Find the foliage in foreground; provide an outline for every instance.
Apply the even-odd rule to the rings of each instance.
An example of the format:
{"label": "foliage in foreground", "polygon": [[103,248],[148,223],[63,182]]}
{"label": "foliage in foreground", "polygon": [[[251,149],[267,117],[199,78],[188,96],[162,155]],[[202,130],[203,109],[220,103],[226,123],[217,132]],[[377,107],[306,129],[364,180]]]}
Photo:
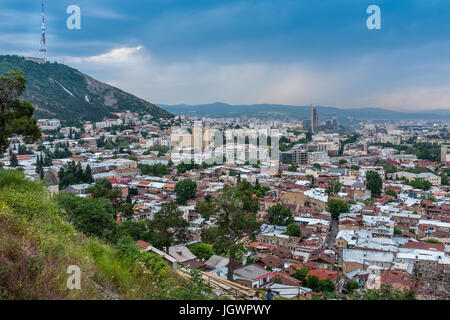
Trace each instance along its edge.
{"label": "foliage in foreground", "polygon": [[[64,214],[54,200],[50,199],[44,185],[27,180],[20,172],[0,170],[0,299],[175,299],[186,296],[186,286],[194,285],[198,282],[186,282],[173,273],[170,267],[159,256],[141,251],[131,239],[123,238],[116,245],[109,245],[94,236],[89,237],[85,235],[64,219]],[[81,290],[67,290],[66,283],[69,276],[66,272],[68,265],[78,265],[81,270]],[[194,290],[187,290],[193,293],[192,299],[198,299],[200,294]]]}

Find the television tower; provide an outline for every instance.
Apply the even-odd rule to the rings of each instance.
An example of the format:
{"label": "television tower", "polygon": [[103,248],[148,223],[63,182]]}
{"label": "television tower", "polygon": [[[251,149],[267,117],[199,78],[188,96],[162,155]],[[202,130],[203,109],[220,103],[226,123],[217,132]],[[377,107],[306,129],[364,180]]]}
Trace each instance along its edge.
{"label": "television tower", "polygon": [[44,4],[44,0],[42,0],[42,17],[41,36],[41,40],[40,45],[41,43],[41,47],[38,51],[43,52],[43,58],[44,64],[47,60],[47,53],[46,46],[45,29],[46,31],[45,24],[45,19]]}

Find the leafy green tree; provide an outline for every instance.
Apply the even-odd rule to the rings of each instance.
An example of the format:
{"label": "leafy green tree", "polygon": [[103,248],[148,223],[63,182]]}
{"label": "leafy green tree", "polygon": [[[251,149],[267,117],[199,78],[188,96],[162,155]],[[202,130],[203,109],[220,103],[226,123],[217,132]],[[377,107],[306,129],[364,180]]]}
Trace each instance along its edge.
{"label": "leafy green tree", "polygon": [[337,220],[338,219],[340,214],[349,212],[350,208],[350,207],[349,203],[343,200],[337,199],[330,199],[328,202],[328,209],[331,214],[332,218]]}
{"label": "leafy green tree", "polygon": [[176,166],[178,175],[179,174],[184,173],[191,170],[198,169],[200,168],[200,165],[193,163],[185,164],[187,163],[180,163],[180,164]]}
{"label": "leafy green tree", "polygon": [[177,198],[176,202],[179,204],[184,205],[187,203],[187,200],[191,199],[196,195],[197,191],[197,186],[196,182],[195,182],[190,179],[185,179],[178,182],[175,187],[175,191]]}
{"label": "leafy green tree", "polygon": [[318,291],[323,292],[332,292],[335,290],[335,286],[331,280],[329,279],[322,279],[324,280],[319,280],[318,285]]}
{"label": "leafy green tree", "polygon": [[213,249],[216,253],[217,254],[221,255],[225,255],[229,254],[229,243],[224,235],[224,231],[222,230],[217,226],[213,226],[213,227],[203,229],[201,235],[201,240],[204,242],[212,245]]}
{"label": "leafy green tree", "polygon": [[195,209],[201,216],[207,220],[214,214],[216,210],[215,203],[211,201],[201,201],[203,202],[198,202],[195,207]]}
{"label": "leafy green tree", "polygon": [[343,165],[341,164],[347,164],[348,162],[348,161],[344,159],[340,159],[339,162],[339,164]]}
{"label": "leafy green tree", "polygon": [[319,279],[318,277],[313,275],[309,275],[305,280],[305,286],[317,292],[319,287]]}
{"label": "leafy green tree", "polygon": [[288,224],[286,234],[293,237],[300,237],[301,235],[301,233],[300,226],[294,223]]}
{"label": "leafy green tree", "polygon": [[409,183],[412,186],[416,189],[419,189],[426,190],[430,189],[432,185],[429,181],[423,179],[419,179],[417,178],[415,179]]}
{"label": "leafy green tree", "polygon": [[120,204],[117,209],[117,213],[119,213],[123,216],[128,219],[132,217],[134,213],[134,209],[133,211],[134,206],[133,204],[126,202],[121,204]]}
{"label": "leafy green tree", "polygon": [[326,191],[327,194],[332,196],[336,195],[341,191],[342,185],[339,181],[335,180],[329,180],[328,182],[328,186],[325,191]]}
{"label": "leafy green tree", "polygon": [[193,244],[188,247],[193,254],[198,258],[207,260],[208,259],[215,254],[214,250],[212,246],[212,245],[205,243],[197,243]]}
{"label": "leafy green tree", "polygon": [[360,288],[360,284],[359,286],[358,282],[354,281],[350,281],[345,284],[345,287],[348,291],[350,293],[355,290]]}
{"label": "leafy green tree", "polygon": [[172,299],[179,300],[210,300],[215,298],[213,294],[212,289],[209,283],[203,279],[202,274],[197,270],[191,270],[189,279],[186,284],[185,284],[179,289],[174,292],[171,296]]}
{"label": "leafy green tree", "polygon": [[76,228],[77,228],[87,235],[93,235],[102,238],[108,238],[113,233],[116,226],[114,218],[114,210],[110,202],[104,199],[99,199],[79,198],[72,194],[61,194],[56,197],[58,203],[64,210],[66,219],[70,222],[74,224]]}
{"label": "leafy green tree", "polygon": [[379,174],[375,171],[368,171],[366,174],[367,184],[367,188],[371,191],[372,197],[378,197],[381,195],[382,183],[382,179]]}
{"label": "leafy green tree", "polygon": [[124,234],[128,235],[132,237],[134,241],[140,240],[144,240],[148,239],[148,228],[146,223],[142,221],[140,222],[125,221],[121,223],[120,223],[117,228],[119,234]]}
{"label": "leafy green tree", "polygon": [[394,227],[394,234],[397,235],[402,235],[403,234],[402,230],[396,227]]}
{"label": "leafy green tree", "polygon": [[358,293],[355,294],[355,290],[352,295],[354,299],[363,300],[416,300],[415,293],[412,291],[407,290],[403,291],[399,289],[393,290],[391,286],[386,285],[382,285],[380,289],[374,290],[360,289]]}
{"label": "leafy green tree", "polygon": [[14,168],[18,166],[18,160],[16,154],[13,153],[10,158],[10,166]]}
{"label": "leafy green tree", "polygon": [[183,213],[174,202],[163,203],[160,211],[155,214],[154,219],[148,222],[149,231],[153,233],[152,244],[160,249],[164,249],[167,251],[170,246],[175,243],[185,243],[189,238],[188,230],[189,224],[183,217]]}
{"label": "leafy green tree", "polygon": [[88,192],[91,193],[94,198],[103,198],[108,199],[111,201],[115,201],[121,197],[121,192],[117,189],[113,189],[112,184],[109,180],[105,179],[100,179],[96,181],[95,185],[88,188]]}
{"label": "leafy green tree", "polygon": [[303,282],[306,280],[307,273],[308,273],[310,269],[305,267],[300,269],[295,269],[296,272],[291,276]]}
{"label": "leafy green tree", "polygon": [[92,174],[92,171],[90,166],[89,163],[86,167],[86,169],[84,175],[84,181],[89,184],[93,183],[94,181]]}
{"label": "leafy green tree", "polygon": [[0,154],[6,151],[10,144],[8,138],[18,135],[22,136],[26,143],[32,143],[38,140],[41,136],[41,131],[37,125],[37,121],[33,117],[34,109],[31,103],[20,99],[26,88],[26,81],[21,72],[16,72],[11,70],[7,72],[5,76],[0,77]]}
{"label": "leafy green tree", "polygon": [[258,209],[258,200],[254,199],[251,192],[244,183],[246,181],[242,181],[240,185],[236,186],[225,186],[222,194],[215,199],[217,208],[218,217],[217,224],[220,230],[219,235],[223,241],[228,243],[229,255],[230,259],[227,278],[231,281],[233,280],[234,266],[235,268],[238,258],[238,254],[242,249],[242,239],[246,236],[254,240],[256,232],[260,229],[260,224],[257,220],[256,214]]}
{"label": "leafy green tree", "polygon": [[388,195],[392,196],[396,198],[397,196],[395,191],[391,189],[388,190],[384,193],[387,195]]}
{"label": "leafy green tree", "polygon": [[276,204],[269,209],[268,218],[269,222],[272,224],[286,226],[294,222],[294,219],[292,211],[288,208],[283,206],[280,204]]}

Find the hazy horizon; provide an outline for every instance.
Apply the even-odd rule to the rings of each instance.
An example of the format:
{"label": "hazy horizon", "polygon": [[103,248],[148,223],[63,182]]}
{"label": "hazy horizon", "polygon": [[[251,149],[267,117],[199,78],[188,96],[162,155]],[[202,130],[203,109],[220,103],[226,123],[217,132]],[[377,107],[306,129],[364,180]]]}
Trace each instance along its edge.
{"label": "hazy horizon", "polygon": [[[450,9],[450,2],[445,0],[383,1],[348,0],[342,1],[276,1],[264,0],[192,1],[170,0],[134,1],[104,0],[94,1],[80,0],[75,4],[81,7],[81,30],[68,30],[66,8],[74,3],[70,1],[46,0],[47,47],[49,60],[67,64],[101,81],[117,87],[156,104],[170,105],[183,104],[193,105],[208,104],[220,101],[232,105],[273,104],[297,106],[318,105],[345,109],[360,108],[381,108],[397,111],[425,111],[450,109]],[[38,56],[41,20],[41,3],[35,0],[3,0],[0,4],[0,53],[30,56]],[[381,10],[381,30],[369,30],[366,25],[368,5],[377,4]]]}

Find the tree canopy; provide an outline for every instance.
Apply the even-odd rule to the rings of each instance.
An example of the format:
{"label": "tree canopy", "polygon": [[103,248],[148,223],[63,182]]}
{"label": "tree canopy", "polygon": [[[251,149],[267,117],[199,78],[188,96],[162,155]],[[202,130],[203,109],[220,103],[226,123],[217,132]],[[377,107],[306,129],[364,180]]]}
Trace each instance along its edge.
{"label": "tree canopy", "polygon": [[268,219],[271,224],[286,226],[294,222],[294,219],[292,211],[288,208],[283,206],[280,204],[276,204],[269,209]]}
{"label": "tree canopy", "polygon": [[4,76],[0,77],[0,154],[6,151],[10,144],[8,138],[18,135],[22,136],[26,143],[32,143],[38,140],[41,136],[41,131],[37,125],[37,121],[33,117],[34,109],[30,102],[20,100],[20,98],[25,91],[26,87],[26,81],[21,72],[10,71]]}
{"label": "tree canopy", "polygon": [[367,188],[371,191],[372,197],[377,197],[381,195],[382,183],[382,179],[379,174],[375,171],[368,171],[366,174],[367,184]]}
{"label": "tree canopy", "polygon": [[337,199],[330,199],[328,202],[328,206],[329,212],[330,212],[333,219],[338,219],[340,214],[349,212],[350,207],[349,203],[343,200]]}
{"label": "tree canopy", "polygon": [[187,202],[187,200],[191,199],[196,195],[197,191],[197,186],[196,182],[195,182],[190,179],[185,179],[178,182],[175,187],[175,191],[177,198],[176,200],[178,204],[185,205]]}

